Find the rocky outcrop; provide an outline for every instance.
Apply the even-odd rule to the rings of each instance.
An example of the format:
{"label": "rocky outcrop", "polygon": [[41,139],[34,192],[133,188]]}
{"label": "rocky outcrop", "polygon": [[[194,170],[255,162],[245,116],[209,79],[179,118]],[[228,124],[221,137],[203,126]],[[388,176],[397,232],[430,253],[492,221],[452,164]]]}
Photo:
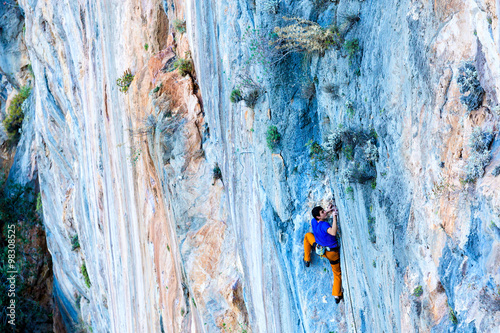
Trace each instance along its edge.
{"label": "rocky outcrop", "polygon": [[[306,332],[495,331],[498,327],[499,245],[498,178],[491,172],[498,166],[497,114],[500,73],[499,59],[498,1],[229,1],[71,2],[20,0],[26,16],[26,42],[35,75],[35,115],[37,158],[49,250],[53,257],[55,298],[68,331],[92,327],[93,332],[205,331]],[[345,299],[338,307],[331,296],[332,275],[328,262],[315,256],[310,268],[303,267],[303,237],[310,229],[310,210],[317,204],[325,205],[334,197],[340,212],[341,261]],[[282,17],[304,17],[325,27],[337,24],[341,42],[309,56],[299,52],[281,53],[267,43],[275,28],[292,23]],[[135,77],[123,93],[115,82],[128,70]],[[268,147],[266,136],[270,126],[275,126],[281,137]],[[235,87],[241,90],[243,101],[230,103],[230,95]],[[486,138],[472,133],[477,126],[489,133]],[[466,60],[475,70],[460,70]],[[464,74],[469,88],[458,82]]]}

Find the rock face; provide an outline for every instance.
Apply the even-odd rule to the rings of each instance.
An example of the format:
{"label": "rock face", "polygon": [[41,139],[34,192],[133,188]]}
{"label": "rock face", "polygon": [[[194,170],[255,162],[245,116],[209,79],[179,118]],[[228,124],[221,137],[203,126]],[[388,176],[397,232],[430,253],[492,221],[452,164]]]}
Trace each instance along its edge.
{"label": "rock face", "polygon": [[[495,332],[500,326],[500,243],[499,178],[491,174],[500,163],[498,131],[500,82],[499,3],[491,0],[417,1],[194,1],[85,1],[19,0],[26,16],[26,41],[35,77],[34,96],[37,158],[48,246],[53,258],[55,297],[68,332],[92,327],[93,332],[209,332],[220,331],[259,332],[445,332]],[[333,277],[328,261],[315,255],[310,268],[303,267],[303,237],[310,229],[310,210],[319,203],[325,207],[335,197],[339,214],[344,301],[337,306],[331,294]],[[342,40],[323,52],[279,54],[267,41],[273,29],[294,23],[281,17],[304,17],[325,27],[336,24]],[[134,77],[126,92],[121,92],[116,82],[128,68]],[[281,137],[273,149],[268,148],[265,135],[275,125]],[[479,109],[470,110],[462,102],[478,89]],[[232,89],[239,88],[245,101],[230,103]],[[189,62],[179,65],[190,74],[183,76],[172,64],[182,58]],[[470,140],[476,127],[489,134]],[[459,71],[465,61],[470,61],[475,71]],[[456,80],[466,74],[466,87]],[[76,237],[80,246],[72,251]]]}

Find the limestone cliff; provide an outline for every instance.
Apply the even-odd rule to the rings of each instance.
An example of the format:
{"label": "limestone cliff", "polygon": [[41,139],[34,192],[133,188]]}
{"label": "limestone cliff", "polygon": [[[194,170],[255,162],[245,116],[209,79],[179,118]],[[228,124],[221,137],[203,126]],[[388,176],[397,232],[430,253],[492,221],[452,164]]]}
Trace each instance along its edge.
{"label": "limestone cliff", "polygon": [[[500,326],[500,277],[499,144],[498,135],[500,79],[499,1],[487,0],[420,1],[416,0],[357,1],[275,0],[182,1],[178,0],[128,0],[88,1],[18,0],[25,17],[25,41],[34,74],[34,141],[47,240],[53,263],[55,298],[67,331],[88,330],[95,332],[446,332],[496,332]],[[328,262],[315,256],[309,269],[303,266],[303,237],[310,229],[310,210],[319,203],[325,206],[335,197],[339,212],[344,301],[336,305],[331,295],[332,275]],[[287,52],[286,43],[270,44],[293,17],[315,22],[335,35],[320,52]]]}

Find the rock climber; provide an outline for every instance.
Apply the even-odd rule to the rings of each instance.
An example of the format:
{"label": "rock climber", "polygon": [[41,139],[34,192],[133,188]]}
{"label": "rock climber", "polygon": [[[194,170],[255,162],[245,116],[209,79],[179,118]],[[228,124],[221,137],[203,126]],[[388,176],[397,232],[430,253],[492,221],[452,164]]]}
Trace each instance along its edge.
{"label": "rock climber", "polygon": [[[326,211],[320,206],[314,207],[312,211],[312,217],[311,224],[313,233],[307,233],[304,238],[304,263],[306,267],[310,267],[311,257],[311,250],[316,248],[319,245],[317,250],[321,253],[321,247],[325,248],[324,254],[320,256],[325,257],[330,261],[334,277],[332,293],[337,304],[343,299],[341,284],[341,273],[339,247],[336,237],[337,231],[337,218],[338,212],[336,207],[331,203]],[[326,220],[333,212],[333,221],[331,226]]]}

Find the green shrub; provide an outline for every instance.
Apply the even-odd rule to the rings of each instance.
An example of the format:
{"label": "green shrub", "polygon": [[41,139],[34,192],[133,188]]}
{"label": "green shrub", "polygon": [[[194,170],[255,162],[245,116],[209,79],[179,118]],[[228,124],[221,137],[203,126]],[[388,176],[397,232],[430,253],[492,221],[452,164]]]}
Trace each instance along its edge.
{"label": "green shrub", "polygon": [[375,189],[377,184],[376,182],[376,178],[372,180],[371,185],[372,189]]}
{"label": "green shrub", "polygon": [[478,109],[481,106],[484,94],[484,90],[481,86],[478,77],[478,73],[473,63],[471,62],[465,62],[459,69],[459,73],[457,81],[461,95],[460,99],[461,103],[467,107],[468,112]]}
{"label": "green shrub", "polygon": [[76,297],[76,300],[75,301],[77,309],[79,309],[80,311],[81,307],[81,301],[82,297],[79,293]]}
{"label": "green shrub", "polygon": [[336,155],[339,150],[341,149],[343,141],[345,141],[345,137],[348,130],[342,127],[338,127],[337,129],[333,130],[331,134],[329,135],[328,136],[326,141],[324,145],[325,150],[327,154],[332,156]]}
{"label": "green shrub", "polygon": [[366,142],[366,146],[364,148],[364,156],[367,161],[372,163],[378,161],[378,151],[376,145],[373,144],[371,140],[369,140]]}
{"label": "green shrub", "polygon": [[423,289],[421,285],[418,286],[414,289],[413,294],[416,297],[420,297],[423,293]]}
{"label": "green shrub", "polygon": [[355,112],[355,110],[352,101],[348,100],[347,100],[345,104],[347,112],[347,113],[351,119],[354,116]]}
{"label": "green shrub", "polygon": [[186,22],[182,20],[178,19],[175,19],[173,22],[174,29],[181,34],[186,32]]}
{"label": "green shrub", "polygon": [[368,217],[368,226],[369,238],[372,243],[376,243],[375,225],[375,219],[374,217],[370,217],[369,219]]}
{"label": "green shrub", "polygon": [[148,51],[149,45],[146,43],[144,46],[145,51]]}
{"label": "green shrub", "polygon": [[27,68],[30,74],[34,79],[35,77],[34,73],[31,62],[30,64],[27,65]]}
{"label": "green shrub", "polygon": [[91,286],[91,284],[89,276],[87,270],[85,262],[83,262],[83,264],[81,266],[81,272],[83,276],[85,284],[89,289]]}
{"label": "green shrub", "polygon": [[182,58],[178,58],[174,63],[173,65],[175,69],[177,69],[179,73],[181,76],[185,76],[191,74],[193,71],[193,66],[191,60],[186,59]]}
{"label": "green shrub", "polygon": [[347,52],[349,63],[350,66],[356,54],[359,50],[359,43],[358,39],[354,39],[352,40],[346,40],[343,46],[344,48]]}
{"label": "green shrub", "polygon": [[449,316],[452,323],[456,325],[458,322],[456,315],[452,307],[449,304]]}
{"label": "green shrub", "polygon": [[20,137],[20,133],[19,131],[22,127],[24,117],[24,113],[22,109],[22,105],[29,96],[31,92],[31,87],[27,86],[23,86],[20,90],[12,100],[10,104],[8,109],[8,113],[7,117],[3,120],[3,124],[5,129],[8,136],[8,142],[9,146],[13,146],[19,141]]}
{"label": "green shrub", "polygon": [[128,90],[134,78],[134,75],[132,75],[130,69],[127,69],[121,77],[117,79],[116,83],[119,88],[120,91],[126,93]]}
{"label": "green shrub", "polygon": [[496,176],[500,175],[500,165],[498,166],[496,166],[492,171],[492,175],[496,177]]}
{"label": "green shrub", "polygon": [[312,168],[314,178],[316,178],[320,175],[323,175],[325,171],[325,161],[327,161],[325,152],[322,146],[317,142],[311,139],[307,142],[305,146],[308,147],[308,151]]}
{"label": "green shrub", "polygon": [[352,187],[353,186],[348,186],[345,191],[346,193],[346,195],[348,195],[350,199],[354,200],[354,191]]}
{"label": "green shrub", "polygon": [[489,147],[493,139],[493,133],[490,131],[484,131],[479,127],[475,127],[469,139],[468,145],[471,150],[471,153],[467,161],[465,168],[466,175],[465,182],[472,182],[484,175],[484,168],[488,165],[490,161],[492,156]]}
{"label": "green shrub", "polygon": [[350,159],[350,161],[354,159],[354,151],[353,146],[349,144],[345,144],[343,147],[343,150],[344,154],[349,161]]}
{"label": "green shrub", "polygon": [[280,142],[281,136],[276,126],[273,125],[268,127],[266,138],[267,144],[270,150],[274,150]]}
{"label": "green shrub", "polygon": [[37,195],[36,204],[36,210],[40,215],[43,211],[42,200],[41,193],[40,191]]}
{"label": "green shrub", "polygon": [[306,145],[309,149],[309,154],[312,160],[313,159],[320,160],[320,161],[324,160],[324,151],[320,144],[315,141],[314,141],[311,139]]}
{"label": "green shrub", "polygon": [[243,98],[242,97],[241,90],[237,88],[236,88],[231,91],[230,100],[232,103],[236,103],[240,102]]}
{"label": "green shrub", "polygon": [[153,89],[153,91],[151,92],[156,93],[163,87],[163,83],[159,83],[161,84],[157,86]]}
{"label": "green shrub", "polygon": [[77,234],[75,235],[71,238],[72,250],[73,251],[79,248],[80,248],[79,239]]}
{"label": "green shrub", "polygon": [[215,182],[218,180],[222,180],[222,173],[220,168],[217,162],[216,162],[212,171],[213,177],[213,181],[212,185],[215,185]]}

